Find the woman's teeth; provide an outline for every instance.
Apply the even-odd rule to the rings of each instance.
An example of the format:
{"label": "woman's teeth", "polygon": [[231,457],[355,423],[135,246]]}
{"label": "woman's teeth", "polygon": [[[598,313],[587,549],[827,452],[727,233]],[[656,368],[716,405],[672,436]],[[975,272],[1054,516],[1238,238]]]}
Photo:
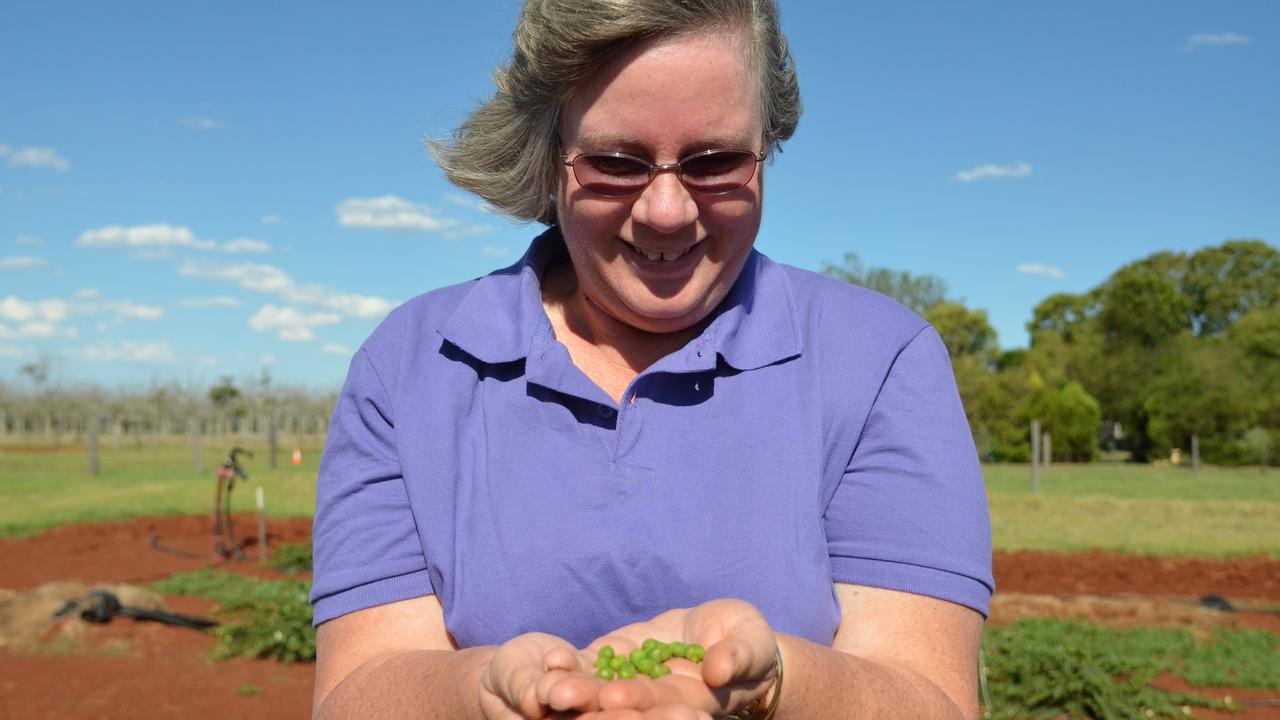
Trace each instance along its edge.
{"label": "woman's teeth", "polygon": [[680,252],[662,253],[646,250],[634,245],[628,243],[635,252],[651,261],[674,261],[685,255],[692,248],[688,248]]}

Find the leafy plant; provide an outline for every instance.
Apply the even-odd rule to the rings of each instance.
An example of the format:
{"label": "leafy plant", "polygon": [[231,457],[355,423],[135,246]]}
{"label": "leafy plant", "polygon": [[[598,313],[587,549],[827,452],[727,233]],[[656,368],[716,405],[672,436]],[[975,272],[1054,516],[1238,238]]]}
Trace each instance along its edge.
{"label": "leafy plant", "polygon": [[1160,673],[1176,673],[1194,685],[1222,685],[1269,688],[1280,682],[1280,655],[1276,637],[1259,631],[1217,631],[1209,641],[1199,640],[1186,631],[1137,628],[1126,630],[1107,629],[1072,621],[1034,619],[988,630],[985,639],[986,678],[990,696],[987,718],[1060,717],[1110,719],[1141,717],[1183,717],[1188,706],[1232,710],[1232,704],[1195,693],[1169,693],[1150,684]]}
{"label": "leafy plant", "polygon": [[206,568],[186,573],[179,573],[152,586],[156,591],[172,594],[201,596],[215,601],[220,606],[214,611],[223,623],[211,630],[218,641],[213,650],[213,658],[219,660],[235,657],[271,658],[281,662],[314,661],[316,648],[315,634],[312,624],[312,609],[308,601],[309,583],[297,580],[265,580],[232,573],[218,573]]}
{"label": "leafy plant", "polygon": [[311,571],[313,562],[312,551],[312,544],[308,543],[294,543],[281,545],[272,550],[270,559],[266,565],[271,568],[279,571],[297,573]]}

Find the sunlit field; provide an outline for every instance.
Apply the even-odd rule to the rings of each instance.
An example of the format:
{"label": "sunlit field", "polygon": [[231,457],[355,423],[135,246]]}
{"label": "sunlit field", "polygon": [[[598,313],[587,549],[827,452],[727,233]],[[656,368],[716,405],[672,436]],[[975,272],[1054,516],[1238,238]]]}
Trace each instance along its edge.
{"label": "sunlit field", "polygon": [[[1031,495],[1029,466],[992,464],[985,468],[996,548],[1076,551],[1097,548],[1130,553],[1227,557],[1262,554],[1280,558],[1280,469],[1203,467],[1198,474],[1185,467],[1159,467],[1103,462],[1086,465],[1057,465],[1041,473],[1038,495]],[[254,487],[263,487],[270,516],[307,516],[313,512],[316,473],[323,437],[281,438],[277,469],[270,469],[264,437],[206,437],[203,446],[203,473],[194,471],[192,447],[184,440],[125,440],[115,447],[105,439],[100,450],[100,475],[91,477],[84,446],[8,448],[0,454],[0,535],[26,535],[61,523],[176,514],[202,514],[212,511],[215,468],[233,445],[243,446],[255,454],[244,462],[251,479],[238,484],[232,500],[235,512],[254,509]],[[302,450],[302,464],[290,464],[294,446]]]}

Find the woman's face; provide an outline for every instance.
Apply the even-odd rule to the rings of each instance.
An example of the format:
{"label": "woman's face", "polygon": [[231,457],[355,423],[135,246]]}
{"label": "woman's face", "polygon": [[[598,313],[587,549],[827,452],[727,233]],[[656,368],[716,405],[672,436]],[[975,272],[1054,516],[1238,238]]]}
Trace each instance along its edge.
{"label": "woman's face", "polygon": [[[600,197],[580,188],[570,167],[562,167],[557,202],[559,221],[581,290],[589,304],[626,324],[646,332],[665,333],[688,329],[706,317],[728,293],[749,253],[760,224],[763,198],[760,166],[746,186],[719,196],[688,192],[674,172],[659,172],[643,193],[625,198]],[[622,152],[657,164],[672,163],[707,149],[743,149],[762,152],[763,135],[755,81],[747,69],[746,55],[737,39],[708,33],[637,45],[604,65],[565,106],[561,128],[563,151],[571,159],[581,153]],[[676,260],[650,259],[656,253]]]}

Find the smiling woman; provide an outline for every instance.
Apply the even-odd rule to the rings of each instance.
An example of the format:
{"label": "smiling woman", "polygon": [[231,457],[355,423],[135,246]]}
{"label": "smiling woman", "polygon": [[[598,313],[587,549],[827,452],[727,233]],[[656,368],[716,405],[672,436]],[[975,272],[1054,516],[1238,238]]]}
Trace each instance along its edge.
{"label": "smiling woman", "polygon": [[[799,115],[798,84],[774,3],[764,0],[526,0],[510,64],[497,73],[497,94],[435,151],[451,180],[512,215],[549,224],[518,264],[472,282],[427,293],[395,310],[356,354],[333,420],[321,468],[315,528],[315,613],[318,635],[316,717],[595,718],[686,720],[726,717],[975,717],[977,647],[991,592],[990,531],[980,470],[942,342],[923,320],[885,297],[771,261],[753,249],[761,221],[767,157],[794,131]],[[648,638],[706,646],[701,664],[673,657],[669,676],[610,682],[596,677],[592,662],[604,645],[629,654]]]}

